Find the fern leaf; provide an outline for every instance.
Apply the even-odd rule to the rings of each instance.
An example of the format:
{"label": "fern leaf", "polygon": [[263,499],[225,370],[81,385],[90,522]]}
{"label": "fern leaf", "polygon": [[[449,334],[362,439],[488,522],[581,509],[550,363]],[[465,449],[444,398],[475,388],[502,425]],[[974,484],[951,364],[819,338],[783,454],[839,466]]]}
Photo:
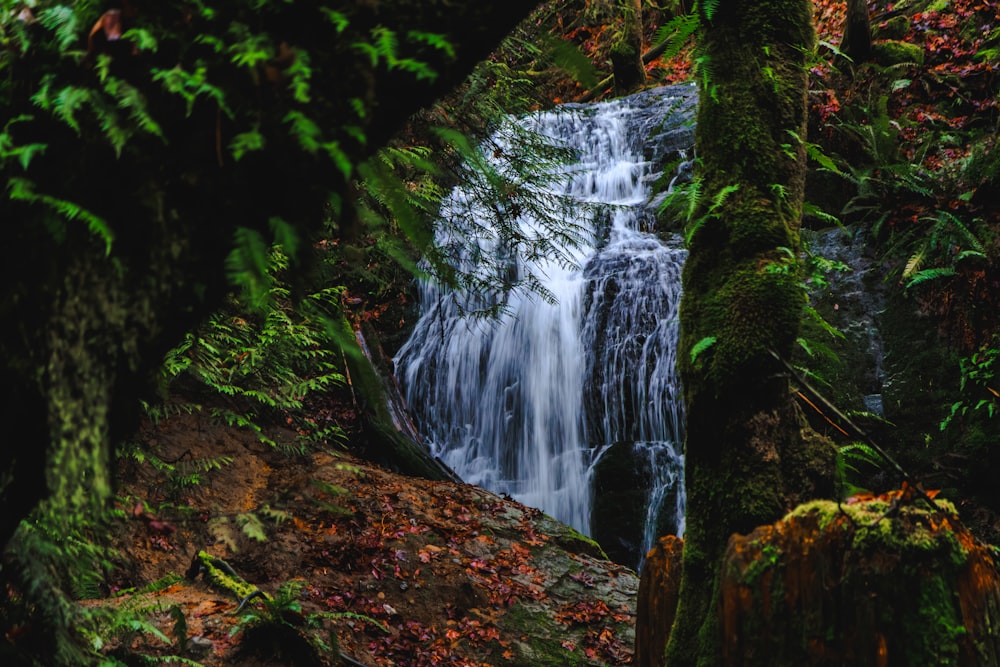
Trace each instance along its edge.
{"label": "fern leaf", "polygon": [[55,5],[39,11],[37,15],[38,22],[47,29],[55,32],[59,50],[64,52],[78,40],[80,24],[73,7],[62,5]]}
{"label": "fern leaf", "polygon": [[677,16],[657,30],[653,38],[653,44],[657,45],[667,42],[667,46],[660,57],[666,60],[673,58],[681,51],[690,40],[691,36],[695,34],[699,26],[698,16],[693,12]]}
{"label": "fern leaf", "polygon": [[915,274],[919,270],[924,258],[926,250],[926,245],[917,250],[908,260],[905,265],[902,275],[903,278],[909,278]]}
{"label": "fern leaf", "polygon": [[226,265],[231,283],[243,289],[252,303],[259,307],[267,303],[271,281],[268,271],[268,261],[269,247],[259,232],[240,226],[235,233],[234,247],[227,258]]}
{"label": "fern leaf", "polygon": [[424,43],[435,49],[443,52],[450,61],[456,59],[456,52],[454,47],[444,34],[434,33],[410,30],[407,34],[408,41]]}
{"label": "fern leaf", "polygon": [[706,20],[711,21],[713,18],[717,10],[721,0],[701,0],[700,4]]}
{"label": "fern leaf", "polygon": [[690,351],[690,358],[693,364],[699,355],[706,350],[714,345],[717,341],[717,337],[709,336],[701,339],[693,345]]}
{"label": "fern leaf", "polygon": [[333,10],[326,7],[321,7],[320,10],[330,23],[334,25],[336,31],[339,35],[349,26],[350,22],[346,15],[338,11]]}
{"label": "fern leaf", "polygon": [[905,288],[910,288],[927,281],[936,280],[956,275],[956,270],[951,267],[941,267],[922,270],[913,275],[907,283]]}
{"label": "fern leaf", "polygon": [[255,513],[250,512],[237,514],[236,521],[241,528],[244,534],[248,537],[259,542],[264,542],[268,540],[265,528],[259,517]]}
{"label": "fern leaf", "polygon": [[576,45],[557,37],[549,36],[544,42],[547,54],[554,64],[568,73],[585,88],[590,89],[597,85],[597,70],[591,61]]}
{"label": "fern leaf", "polygon": [[292,135],[303,149],[310,153],[316,153],[320,146],[321,131],[317,124],[312,120],[299,111],[293,110],[286,114],[283,121],[291,126],[290,131]]}
{"label": "fern leaf", "polygon": [[265,138],[256,128],[247,132],[237,134],[229,144],[229,148],[235,161],[238,161],[249,152],[262,150],[265,146]]}

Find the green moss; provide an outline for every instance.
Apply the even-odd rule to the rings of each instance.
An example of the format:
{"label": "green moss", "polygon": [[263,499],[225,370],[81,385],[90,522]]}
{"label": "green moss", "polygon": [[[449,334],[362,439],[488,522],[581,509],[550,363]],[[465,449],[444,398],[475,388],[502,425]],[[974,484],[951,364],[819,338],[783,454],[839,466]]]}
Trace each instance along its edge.
{"label": "green moss", "polygon": [[547,515],[543,515],[536,520],[537,529],[550,537],[555,544],[570,553],[588,555],[599,558],[608,559],[607,555],[602,548],[599,543],[583,534],[566,524],[562,523]]}
{"label": "green moss", "polygon": [[[924,559],[918,558],[920,554],[931,555],[939,562],[945,562],[960,568],[966,561],[965,551],[950,531],[931,528],[928,524],[931,514],[926,508],[913,505],[894,508],[887,502],[879,500],[839,505],[831,501],[819,500],[803,504],[795,508],[786,518],[818,516],[820,532],[827,530],[831,523],[844,517],[843,530],[852,530],[851,549],[865,553],[880,551],[907,556],[908,561],[922,563]],[[936,499],[940,511],[946,514],[955,515],[955,507],[947,501]]]}
{"label": "green moss", "polygon": [[235,574],[230,566],[223,560],[215,557],[202,550],[195,555],[189,574],[190,579],[200,573],[204,576],[205,581],[218,590],[232,594],[238,600],[243,600],[260,590],[256,587],[250,584]]}
{"label": "green moss", "polygon": [[880,65],[888,66],[911,63],[921,66],[924,61],[924,52],[921,46],[904,41],[892,40],[884,40],[873,42],[872,47],[874,58]]}
{"label": "green moss", "polygon": [[516,664],[528,664],[540,667],[576,667],[590,664],[579,653],[567,651],[561,644],[564,638],[562,628],[556,624],[554,620],[543,612],[530,609],[521,602],[516,602],[499,621],[510,636],[522,638],[522,643],[515,644],[514,648],[520,659]]}
{"label": "green moss", "polygon": [[873,36],[877,39],[888,39],[899,40],[906,36],[910,29],[910,17],[902,14],[891,18],[886,21],[881,25],[873,26]]}
{"label": "green moss", "polygon": [[772,568],[777,564],[780,554],[780,550],[772,544],[767,544],[762,547],[760,557],[750,564],[744,573],[743,578],[748,584],[752,584],[757,581],[764,572]]}
{"label": "green moss", "polygon": [[905,649],[908,664],[915,665],[929,664],[928,657],[933,656],[935,665],[958,665],[960,655],[959,642],[966,634],[966,629],[962,623],[960,615],[960,607],[954,591],[945,582],[942,577],[938,576],[921,582],[916,610],[904,616],[905,629],[904,634],[908,639]]}

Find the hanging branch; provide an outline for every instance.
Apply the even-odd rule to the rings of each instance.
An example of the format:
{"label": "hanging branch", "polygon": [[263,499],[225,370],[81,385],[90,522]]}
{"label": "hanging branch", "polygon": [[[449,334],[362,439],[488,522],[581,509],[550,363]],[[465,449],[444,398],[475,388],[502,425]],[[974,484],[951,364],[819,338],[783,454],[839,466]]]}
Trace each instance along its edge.
{"label": "hanging branch", "polygon": [[816,389],[786,360],[773,350],[769,350],[770,354],[780,363],[784,366],[794,380],[837,418],[842,423],[849,427],[854,434],[881,456],[885,461],[889,463],[902,479],[914,489],[918,497],[926,501],[932,509],[939,510],[938,506],[918,482],[914,481],[907,471],[882,447],[873,440],[870,436]]}

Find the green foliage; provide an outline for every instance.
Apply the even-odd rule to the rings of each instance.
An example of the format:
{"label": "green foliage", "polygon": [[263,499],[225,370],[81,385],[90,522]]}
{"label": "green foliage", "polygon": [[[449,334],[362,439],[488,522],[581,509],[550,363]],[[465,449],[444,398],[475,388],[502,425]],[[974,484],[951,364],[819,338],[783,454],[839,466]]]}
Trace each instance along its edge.
{"label": "green foliage", "polygon": [[[183,342],[166,354],[161,381],[165,397],[172,390],[187,391],[194,400],[147,406],[151,416],[159,417],[178,410],[193,412],[208,411],[213,417],[233,426],[254,431],[262,442],[275,447],[280,445],[264,433],[268,423],[293,424],[300,433],[300,444],[293,449],[301,451],[310,444],[327,444],[343,437],[337,427],[320,427],[303,413],[304,402],[311,396],[320,395],[343,382],[337,350],[326,322],[339,310],[340,288],[325,288],[307,295],[300,303],[293,304],[289,290],[279,278],[288,267],[288,258],[277,248],[265,249],[259,235],[248,232],[249,241],[230,268],[243,274],[237,281],[250,289],[245,299],[232,298],[229,308],[212,316],[198,331],[188,334]],[[247,309],[246,300],[258,308]],[[260,312],[264,303],[270,307]]]}
{"label": "green foliage", "polygon": [[842,500],[850,496],[866,491],[860,484],[874,472],[881,470],[886,465],[883,457],[871,446],[862,442],[855,442],[837,448],[837,455],[835,461],[835,484],[838,500]]}
{"label": "green foliage", "polygon": [[338,653],[337,635],[325,621],[346,618],[365,623],[387,635],[390,629],[382,623],[368,616],[351,612],[321,612],[305,613],[300,601],[306,582],[299,580],[283,582],[273,596],[262,596],[256,605],[244,605],[236,623],[230,631],[230,636],[243,635],[241,645],[244,652],[268,655],[287,660],[294,660],[295,664],[310,665],[325,664],[320,656]]}
{"label": "green foliage", "polygon": [[711,201],[706,203],[703,191],[703,177],[699,174],[690,181],[676,188],[665,197],[657,212],[662,215],[669,212],[685,220],[684,229],[685,245],[690,246],[699,232],[711,222],[720,220],[721,209],[731,195],[739,191],[739,184],[730,184],[719,189],[712,197]]}
{"label": "green foliage", "polygon": [[[974,218],[968,224],[949,211],[939,210],[932,215],[919,218],[918,223],[898,235],[891,249],[900,248],[912,249],[902,271],[902,278],[907,281],[906,287],[912,287],[924,282],[956,275],[955,265],[973,256],[987,260],[987,248],[970,226],[983,227],[982,219]],[[948,263],[948,266],[922,268],[926,262]]]}
{"label": "green foliage", "polygon": [[569,73],[585,88],[592,88],[597,85],[598,81],[597,71],[590,59],[579,50],[574,44],[552,36],[548,36],[543,43],[547,52],[545,55],[558,67],[563,69]]}
{"label": "green foliage", "polygon": [[949,413],[940,423],[940,429],[944,430],[955,421],[966,417],[972,412],[984,415],[990,420],[1000,412],[1000,383],[997,378],[1000,374],[1000,334],[995,334],[990,342],[982,346],[973,355],[960,358],[960,391],[962,398],[951,405]]}
{"label": "green foliage", "polygon": [[717,342],[717,337],[709,336],[698,341],[691,347],[690,354],[692,363],[696,362],[699,355]]}
{"label": "green foliage", "polygon": [[652,40],[654,44],[668,43],[661,57],[665,60],[671,59],[678,55],[691,41],[700,26],[700,22],[697,13],[693,12],[679,14],[658,29]]}
{"label": "green foliage", "polygon": [[287,519],[289,514],[266,507],[259,512],[241,512],[232,517],[223,515],[215,516],[208,521],[207,526],[210,533],[217,541],[225,543],[231,552],[238,553],[240,549],[241,536],[256,542],[264,542],[268,540],[267,529],[260,515],[277,523]]}
{"label": "green foliage", "polygon": [[[95,663],[102,660],[103,636],[107,636],[108,612],[99,608],[86,608],[76,604],[76,600],[101,597],[105,576],[114,566],[115,553],[107,547],[103,537],[107,530],[108,514],[85,516],[78,511],[72,513],[50,501],[37,508],[29,520],[23,521],[6,549],[0,572],[0,585],[5,589],[5,603],[0,608],[0,627],[11,629],[23,627],[47,628],[34,644],[8,644],[12,640],[0,638],[0,655],[20,665],[73,667]],[[144,620],[125,610],[118,622],[119,627],[130,623],[138,632],[147,630]]]}

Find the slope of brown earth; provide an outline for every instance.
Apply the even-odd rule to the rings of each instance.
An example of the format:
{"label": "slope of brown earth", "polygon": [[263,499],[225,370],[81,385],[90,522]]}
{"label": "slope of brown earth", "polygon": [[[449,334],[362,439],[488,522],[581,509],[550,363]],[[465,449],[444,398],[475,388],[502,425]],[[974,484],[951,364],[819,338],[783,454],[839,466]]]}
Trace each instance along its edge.
{"label": "slope of brown earth", "polygon": [[[637,580],[634,573],[603,558],[597,545],[539,512],[472,486],[402,477],[337,451],[290,457],[259,443],[253,434],[211,423],[206,417],[183,415],[143,429],[142,440],[162,460],[177,462],[169,473],[132,462],[122,470],[121,504],[126,516],[116,543],[122,559],[112,597],[87,604],[129,609],[132,616],[150,619],[169,641],[128,626],[109,637],[109,649],[121,657],[133,654],[184,656],[205,665],[342,664],[336,649],[311,652],[334,635],[341,653],[363,665],[618,665],[631,663]],[[249,620],[274,618],[260,599],[251,600],[238,615],[238,596],[207,584],[203,577],[184,578],[194,555],[202,549],[230,564],[236,574],[271,597],[291,581],[292,599],[276,613],[282,621],[257,634],[263,649],[247,652]],[[199,484],[179,477],[176,467],[205,468],[196,461],[226,460],[233,459],[200,475]],[[161,590],[142,592],[142,588],[159,581]],[[306,653],[291,657],[296,645]],[[277,656],[269,644],[283,646]]]}

